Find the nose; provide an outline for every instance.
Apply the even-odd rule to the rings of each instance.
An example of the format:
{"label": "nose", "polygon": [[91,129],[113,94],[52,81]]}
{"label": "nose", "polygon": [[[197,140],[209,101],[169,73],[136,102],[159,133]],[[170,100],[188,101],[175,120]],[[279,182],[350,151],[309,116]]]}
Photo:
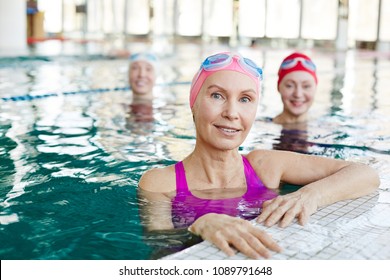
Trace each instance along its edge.
{"label": "nose", "polygon": [[143,77],[146,75],[147,71],[145,68],[141,67],[140,68],[138,72],[138,76]]}
{"label": "nose", "polygon": [[301,86],[297,85],[295,88],[293,95],[295,97],[299,97],[303,96],[303,88]]}
{"label": "nose", "polygon": [[223,117],[228,119],[231,120],[237,119],[239,117],[238,106],[237,102],[236,102],[233,100],[227,100],[229,101],[225,102],[223,109],[222,114]]}

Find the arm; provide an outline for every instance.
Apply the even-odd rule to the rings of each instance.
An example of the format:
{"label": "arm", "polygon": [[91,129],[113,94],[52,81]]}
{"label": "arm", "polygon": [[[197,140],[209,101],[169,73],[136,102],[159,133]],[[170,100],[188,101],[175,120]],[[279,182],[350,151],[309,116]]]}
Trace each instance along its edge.
{"label": "arm", "polygon": [[151,192],[138,188],[138,197],[140,205],[139,207],[140,213],[140,218],[144,227],[148,232],[155,231],[170,230],[174,229],[171,216],[171,203],[167,194]]}
{"label": "arm", "polygon": [[153,169],[144,173],[139,182],[138,195],[140,206],[140,217],[144,226],[148,231],[167,230],[172,230],[174,227],[172,222],[171,207],[172,185],[173,183],[170,179],[170,167],[165,167],[167,168]]}
{"label": "arm", "polygon": [[[139,215],[142,227],[143,227],[143,242],[152,248],[151,255],[152,258],[159,258],[167,254],[176,251],[176,246],[181,247],[187,247],[201,241],[200,237],[196,237],[189,232],[186,228],[175,228],[172,220],[170,195],[165,193],[151,192],[138,188]],[[175,247],[174,251],[171,250]]]}
{"label": "arm", "polygon": [[280,221],[280,226],[284,227],[291,223],[294,218],[298,218],[299,223],[303,225],[307,223],[309,216],[319,208],[341,200],[352,199],[371,193],[379,186],[379,178],[377,173],[370,167],[363,164],[321,157],[281,151],[256,151],[248,157],[265,184],[271,188],[278,188],[280,181],[304,186],[297,191],[271,200],[264,203],[262,212],[257,221],[264,222],[268,227]]}

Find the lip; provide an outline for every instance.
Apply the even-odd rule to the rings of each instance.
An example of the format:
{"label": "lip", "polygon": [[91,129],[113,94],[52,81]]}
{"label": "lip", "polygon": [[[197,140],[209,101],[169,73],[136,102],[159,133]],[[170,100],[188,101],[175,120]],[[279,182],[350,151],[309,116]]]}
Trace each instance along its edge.
{"label": "lip", "polygon": [[226,135],[230,136],[235,135],[240,132],[241,132],[241,129],[238,129],[234,127],[221,125],[214,125],[217,129],[225,135]]}
{"label": "lip", "polygon": [[302,100],[290,100],[290,103],[295,107],[299,107],[305,104],[306,102]]}
{"label": "lip", "polygon": [[136,83],[136,85],[141,87],[147,85],[148,83],[148,82],[143,80],[140,80],[136,81],[135,85]]}

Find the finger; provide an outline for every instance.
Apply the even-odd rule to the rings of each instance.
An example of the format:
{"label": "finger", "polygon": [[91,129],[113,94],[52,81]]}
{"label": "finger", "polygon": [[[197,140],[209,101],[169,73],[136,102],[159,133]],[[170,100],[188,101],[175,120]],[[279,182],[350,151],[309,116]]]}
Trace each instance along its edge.
{"label": "finger", "polygon": [[281,219],[289,209],[293,206],[294,202],[295,201],[284,201],[284,203],[280,205],[279,206],[278,208],[274,210],[272,214],[264,221],[264,225],[268,227],[270,227],[274,225],[279,221],[281,220]]}
{"label": "finger", "polygon": [[264,231],[257,228],[256,227],[254,234],[257,238],[263,245],[264,246],[269,249],[276,252],[280,252],[282,251],[282,247],[280,247],[276,241],[267,233]]}
{"label": "finger", "polygon": [[268,250],[260,243],[258,239],[257,239],[252,235],[247,232],[243,233],[242,233],[240,238],[236,238],[231,242],[234,247],[243,254],[253,259],[259,259],[260,257],[269,258],[270,254]]}
{"label": "finger", "polygon": [[256,220],[258,223],[261,223],[265,221],[279,206],[279,205],[282,201],[278,196],[277,198],[270,200],[264,202],[262,206],[262,212],[258,217]]}
{"label": "finger", "polygon": [[302,207],[298,204],[296,204],[286,212],[281,220],[279,224],[279,226],[283,228],[286,227],[291,224],[296,217],[299,216],[302,210]]}
{"label": "finger", "polygon": [[272,211],[268,210],[270,206],[270,205],[273,201],[274,200],[263,201],[261,213],[257,218],[256,220],[258,223],[262,223],[268,216],[271,212]]}
{"label": "finger", "polygon": [[233,250],[229,244],[229,243],[221,234],[217,234],[216,233],[215,238],[211,238],[211,240],[208,240],[211,242],[217,247],[221,250],[228,256],[230,257],[235,255],[235,251]]}
{"label": "finger", "polygon": [[253,233],[258,229],[248,221],[240,219],[237,219],[236,223],[231,227],[230,226],[230,231],[224,233],[226,240],[239,251],[250,258],[254,259],[258,259],[262,257],[265,258],[269,258],[270,254],[267,248],[262,244]]}
{"label": "finger", "polygon": [[303,226],[308,222],[310,215],[306,207],[304,205],[303,208],[300,214],[299,215],[298,220],[299,224]]}

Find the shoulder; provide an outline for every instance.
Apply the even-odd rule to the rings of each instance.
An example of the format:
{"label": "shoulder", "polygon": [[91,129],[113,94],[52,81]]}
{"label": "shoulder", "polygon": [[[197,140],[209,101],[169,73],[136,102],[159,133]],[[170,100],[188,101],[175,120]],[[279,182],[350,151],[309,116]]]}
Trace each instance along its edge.
{"label": "shoulder", "polygon": [[265,162],[269,162],[275,159],[275,157],[279,157],[283,156],[283,151],[258,149],[252,151],[245,156],[251,163],[252,164],[259,165],[257,164],[267,161]]}
{"label": "shoulder", "polygon": [[317,159],[318,162],[318,156],[308,155],[300,153],[290,151],[276,150],[262,150],[258,149],[260,150],[255,150],[246,155],[247,159],[249,160],[253,167],[268,168],[276,169],[291,168],[292,165],[298,165],[304,163],[311,163]]}
{"label": "shoulder", "polygon": [[286,151],[266,150],[255,150],[247,154],[246,157],[255,171],[259,177],[268,188],[276,188],[278,187],[289,164],[292,164],[292,162],[299,162],[298,157],[300,155],[290,152]]}
{"label": "shoulder", "polygon": [[283,151],[269,150],[265,150],[260,149],[252,151],[246,155],[246,157],[254,169],[257,170],[270,169],[270,168],[274,169],[274,166],[283,159]]}
{"label": "shoulder", "polygon": [[166,167],[160,168],[156,168],[146,171],[142,176],[139,182],[139,187],[144,190],[152,192],[168,192],[176,190],[176,181],[174,164]]}
{"label": "shoulder", "polygon": [[274,153],[277,151],[271,150],[256,150],[252,151],[248,154],[246,156],[251,165],[257,172],[270,169],[274,169],[273,166],[276,161],[276,157],[279,157],[278,153]]}
{"label": "shoulder", "polygon": [[278,150],[274,150],[256,149],[247,154],[246,157],[250,160],[259,160],[277,161],[281,159],[289,159],[296,158],[309,157],[311,156],[295,152],[290,151]]}
{"label": "shoulder", "polygon": [[283,113],[280,114],[276,116],[272,119],[272,122],[276,124],[283,124],[285,121]]}

